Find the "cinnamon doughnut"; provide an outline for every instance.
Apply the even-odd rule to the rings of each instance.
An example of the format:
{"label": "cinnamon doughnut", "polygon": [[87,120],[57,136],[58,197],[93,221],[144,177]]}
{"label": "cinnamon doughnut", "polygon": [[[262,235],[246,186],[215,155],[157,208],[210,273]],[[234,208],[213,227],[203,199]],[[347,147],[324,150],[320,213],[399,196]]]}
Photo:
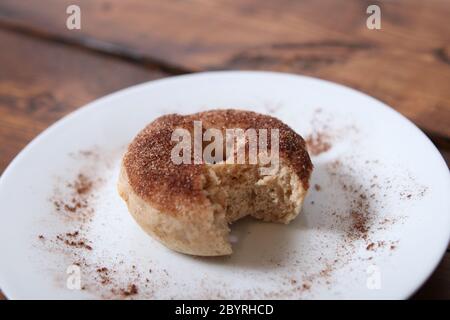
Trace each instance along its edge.
{"label": "cinnamon doughnut", "polygon": [[[158,118],[144,128],[133,140],[123,158],[118,184],[118,192],[128,206],[128,210],[143,230],[169,248],[187,254],[203,256],[215,256],[232,254],[232,248],[228,238],[230,224],[247,215],[270,222],[288,223],[298,215],[309,186],[309,180],[313,167],[304,142],[303,138],[282,122],[274,117],[246,111],[228,109],[207,111],[189,115],[170,114]],[[278,149],[279,163],[272,174],[262,174],[262,168],[269,166],[258,159],[256,163],[250,163],[250,139],[245,139],[245,163],[229,163],[226,157],[236,156],[237,148],[228,154],[224,143],[223,158],[219,161],[209,162],[189,154],[189,163],[174,163],[173,153],[177,143],[173,138],[173,134],[176,129],[183,129],[192,134],[195,130],[194,121],[202,121],[202,134],[209,129],[216,129],[226,135],[226,129],[237,128],[244,130],[255,128],[259,136],[263,133],[276,129],[279,134]],[[268,136],[268,150],[274,149],[275,145]],[[215,155],[219,154],[221,150],[217,149]],[[260,156],[260,148],[256,154]],[[206,147],[203,140],[202,148]]]}

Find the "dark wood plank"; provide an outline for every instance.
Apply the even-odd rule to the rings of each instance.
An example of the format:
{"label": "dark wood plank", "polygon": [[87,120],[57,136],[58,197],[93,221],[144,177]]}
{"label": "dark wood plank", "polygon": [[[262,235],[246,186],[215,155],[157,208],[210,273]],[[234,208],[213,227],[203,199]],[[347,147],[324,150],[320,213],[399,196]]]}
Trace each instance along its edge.
{"label": "dark wood plank", "polygon": [[[178,1],[136,0],[123,1],[117,0],[43,0],[38,3],[31,1],[1,0],[0,5],[0,24],[13,28],[28,28],[39,34],[75,42],[94,49],[135,58],[157,61],[166,67],[178,70],[192,71],[216,69],[252,69],[285,71],[314,76],[342,83],[366,92],[394,107],[433,135],[450,138],[450,91],[447,86],[450,81],[450,35],[447,20],[450,15],[450,2],[446,0],[428,0],[369,1],[353,0],[296,1],[292,0],[270,1],[245,0],[241,1],[207,0]],[[365,23],[367,6],[373,3],[380,4],[382,12],[382,31],[367,30]],[[82,29],[73,31],[65,28],[66,6],[74,3],[80,5],[82,12]]]}
{"label": "dark wood plank", "polygon": [[448,251],[443,258],[440,264],[436,270],[430,278],[425,284],[413,297],[413,299],[441,299],[450,300],[450,254]]}
{"label": "dark wood plank", "polygon": [[446,162],[448,167],[450,167],[450,149],[444,150],[440,149],[442,150],[440,150],[443,157]]}
{"label": "dark wood plank", "polygon": [[0,50],[0,158],[0,174],[17,153],[37,134],[59,118],[92,100],[122,88],[167,75],[155,68],[145,68],[113,58],[107,57],[64,45],[50,43],[14,33],[0,30],[0,42],[5,50]]}

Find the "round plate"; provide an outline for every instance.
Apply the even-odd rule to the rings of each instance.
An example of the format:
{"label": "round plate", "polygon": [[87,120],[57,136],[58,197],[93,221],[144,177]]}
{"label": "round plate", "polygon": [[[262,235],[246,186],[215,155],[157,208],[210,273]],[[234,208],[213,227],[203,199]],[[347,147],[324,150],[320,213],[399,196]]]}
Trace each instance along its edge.
{"label": "round plate", "polygon": [[[382,103],[357,91],[325,81],[306,77],[266,72],[212,72],[170,78],[139,85],[99,99],[59,121],[40,135],[21,152],[2,175],[0,182],[0,287],[8,298],[75,298],[172,298],[203,299],[216,298],[251,299],[406,298],[419,288],[436,267],[447,247],[450,233],[450,182],[448,169],[440,154],[424,134],[405,118]],[[307,139],[314,166],[311,186],[301,214],[288,226],[245,219],[232,225],[233,255],[228,257],[202,258],[175,253],[145,234],[132,219],[116,190],[119,164],[125,148],[139,130],[157,117],[169,113],[189,113],[216,108],[248,109],[278,117]]]}

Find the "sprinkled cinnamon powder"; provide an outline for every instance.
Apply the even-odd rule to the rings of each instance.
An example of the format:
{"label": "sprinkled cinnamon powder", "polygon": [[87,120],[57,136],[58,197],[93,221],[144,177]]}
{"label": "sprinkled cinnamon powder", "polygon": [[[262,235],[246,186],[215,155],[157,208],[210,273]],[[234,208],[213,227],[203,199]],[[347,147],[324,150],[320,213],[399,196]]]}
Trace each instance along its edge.
{"label": "sprinkled cinnamon powder", "polygon": [[63,194],[61,194],[60,190],[57,190],[51,200],[56,211],[64,214],[68,219],[88,220],[93,213],[93,210],[90,205],[93,195],[93,190],[95,186],[94,182],[99,179],[90,177],[85,172],[80,172],[73,181],[70,181],[66,183]]}
{"label": "sprinkled cinnamon powder", "polygon": [[316,132],[306,136],[305,140],[308,151],[311,155],[316,156],[321,154],[330,150],[332,146],[330,137],[328,134],[321,132]]}
{"label": "sprinkled cinnamon powder", "polygon": [[310,290],[311,286],[311,284],[307,283],[303,283],[302,288],[305,290]]}
{"label": "sprinkled cinnamon powder", "polygon": [[63,234],[58,234],[56,237],[57,240],[63,243],[68,246],[75,248],[90,250],[92,250],[92,245],[88,244],[88,240],[84,239],[82,239],[78,237],[79,233],[77,230],[76,232]]}
{"label": "sprinkled cinnamon powder", "polygon": [[332,143],[333,137],[332,137],[334,130],[331,129],[329,125],[329,119],[325,119],[321,109],[317,109],[314,113],[311,121],[313,128],[312,132],[305,136],[305,140],[307,148],[309,154],[313,156],[317,156],[325,152],[326,152],[332,148]]}
{"label": "sprinkled cinnamon powder", "polygon": [[73,188],[78,195],[83,195],[88,193],[92,189],[93,183],[89,177],[82,173],[81,173],[79,174],[78,174],[77,178],[73,183],[69,183],[68,186],[69,188]]}
{"label": "sprinkled cinnamon powder", "polygon": [[[426,190],[412,188],[403,190],[394,189],[392,181],[388,182],[373,174],[364,186],[355,177],[361,176],[361,172],[356,169],[352,160],[342,157],[335,161],[329,162],[324,167],[326,174],[339,186],[335,192],[323,181],[314,185],[314,189],[322,194],[333,192],[346,200],[346,208],[323,208],[329,211],[329,216],[336,220],[336,225],[330,225],[325,227],[343,232],[342,241],[337,248],[336,257],[329,257],[322,253],[314,262],[315,268],[293,279],[291,272],[285,280],[286,287],[268,292],[249,291],[242,293],[242,297],[251,299],[263,296],[270,299],[287,297],[296,298],[313,291],[316,286],[321,285],[330,286],[336,281],[333,277],[334,272],[348,265],[350,261],[360,258],[355,254],[359,248],[367,252],[361,261],[377,260],[375,255],[367,256],[378,250],[396,250],[399,241],[387,239],[378,239],[376,230],[385,230],[399,221],[397,217],[380,217],[377,208],[381,208],[387,195],[395,194],[406,201],[411,201],[424,194]],[[60,233],[54,241],[54,236],[48,236],[41,244],[53,243],[65,247],[70,262],[79,266],[87,276],[82,289],[103,298],[115,298],[132,299],[138,297],[152,297],[153,291],[170,283],[171,276],[167,270],[153,266],[142,271],[139,265],[132,265],[128,258],[109,257],[107,262],[98,257],[93,257],[90,251],[97,253],[94,240],[88,234],[90,218],[78,220],[78,216],[92,217],[95,213],[94,201],[99,178],[94,171],[81,170],[73,181],[64,184],[65,193],[52,198],[56,212],[71,217],[72,221],[78,223],[79,228]],[[336,138],[326,126],[315,127],[315,133],[307,138],[308,148],[312,147],[311,155],[317,155],[330,149]],[[225,283],[218,292],[213,290],[209,279],[200,287],[205,298],[227,298],[235,296],[236,292],[228,289]],[[296,272],[301,264],[292,260],[283,261],[276,258],[267,263],[273,268],[285,268]],[[80,155],[98,163],[96,152],[87,151]],[[364,169],[366,173],[371,171],[371,166],[379,165],[379,160],[368,160]],[[315,210],[321,206],[320,198],[316,198]],[[324,249],[332,245],[323,240]],[[39,239],[45,239],[44,235],[38,235]],[[159,284],[154,281],[157,277]]]}
{"label": "sprinkled cinnamon powder", "polygon": [[110,277],[108,268],[104,267],[99,267],[101,268],[97,268],[96,272],[97,272],[100,278],[100,283],[103,285],[108,284],[111,282],[111,278]]}
{"label": "sprinkled cinnamon powder", "polygon": [[[84,276],[82,290],[91,292],[103,298],[111,299],[118,298],[128,299],[139,294],[138,282],[141,276],[135,265],[129,270],[122,271],[123,260],[109,256],[107,266],[101,256],[96,257],[91,254],[95,247],[89,233],[90,225],[95,214],[95,204],[97,196],[104,179],[96,168],[99,164],[108,167],[109,163],[103,163],[100,155],[95,150],[84,150],[70,155],[84,165],[72,181],[58,181],[54,194],[50,200],[58,217],[65,220],[72,230],[59,233],[55,236],[49,238],[44,244],[49,251],[57,250],[65,255],[70,264],[80,267]],[[148,277],[144,287],[149,287],[152,283]],[[40,234],[37,238],[44,240],[44,235]]]}
{"label": "sprinkled cinnamon powder", "polygon": [[120,290],[121,294],[125,296],[129,296],[138,294],[138,288],[135,284],[131,284],[129,285],[128,285],[127,289],[122,289]]}
{"label": "sprinkled cinnamon powder", "polygon": [[352,237],[357,238],[367,239],[369,230],[368,223],[369,219],[361,204],[360,210],[351,212],[350,215],[352,222],[350,230],[348,234],[348,236]]}

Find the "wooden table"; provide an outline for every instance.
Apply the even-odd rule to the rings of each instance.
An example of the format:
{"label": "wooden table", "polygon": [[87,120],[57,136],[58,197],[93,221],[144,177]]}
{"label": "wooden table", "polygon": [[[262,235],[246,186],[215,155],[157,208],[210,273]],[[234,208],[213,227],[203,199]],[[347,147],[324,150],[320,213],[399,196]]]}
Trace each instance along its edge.
{"label": "wooden table", "polygon": [[[448,23],[450,4],[449,0],[399,0],[395,1],[331,0],[314,1],[288,0],[267,1],[247,0],[234,1],[216,0],[39,0],[0,0],[0,173],[4,170],[14,157],[30,140],[56,120],[88,102],[119,89],[149,80],[196,71],[224,69],[249,69],[282,71],[314,76],[344,84],[365,92],[391,105],[418,125],[436,144],[448,161],[450,152],[450,28]],[[450,299],[450,251],[447,251],[439,267],[428,281],[413,298],[429,298]],[[76,3],[81,9],[81,30],[68,30],[66,26],[66,7]],[[381,9],[381,30],[369,30],[366,26],[368,4],[378,4]]]}

